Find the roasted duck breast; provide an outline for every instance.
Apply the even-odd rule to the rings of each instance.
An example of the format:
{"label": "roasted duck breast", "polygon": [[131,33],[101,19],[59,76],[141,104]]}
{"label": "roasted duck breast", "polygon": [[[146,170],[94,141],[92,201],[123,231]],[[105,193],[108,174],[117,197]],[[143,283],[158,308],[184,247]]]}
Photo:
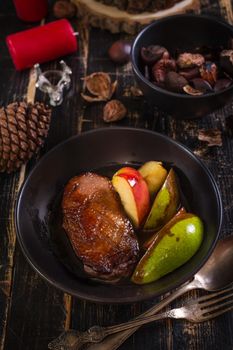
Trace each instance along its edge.
{"label": "roasted duck breast", "polygon": [[74,250],[79,259],[83,262],[85,271],[90,275],[99,279],[111,281],[116,281],[131,275],[138,259],[139,251],[138,243],[131,223],[125,213],[117,193],[115,191],[109,179],[94,173],[89,172],[82,175],[72,178],[65,187],[62,203],[63,219],[63,226],[68,236]]}

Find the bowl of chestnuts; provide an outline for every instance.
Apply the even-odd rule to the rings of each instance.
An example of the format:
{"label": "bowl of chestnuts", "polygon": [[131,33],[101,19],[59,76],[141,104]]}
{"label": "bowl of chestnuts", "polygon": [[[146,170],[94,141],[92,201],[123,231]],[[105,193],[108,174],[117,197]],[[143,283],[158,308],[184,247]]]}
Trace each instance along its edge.
{"label": "bowl of chestnuts", "polygon": [[131,62],[136,79],[148,102],[176,117],[189,119],[202,117],[229,103],[233,96],[233,27],[221,20],[207,16],[186,14],[168,17],[155,21],[140,32],[134,41],[131,52]]}

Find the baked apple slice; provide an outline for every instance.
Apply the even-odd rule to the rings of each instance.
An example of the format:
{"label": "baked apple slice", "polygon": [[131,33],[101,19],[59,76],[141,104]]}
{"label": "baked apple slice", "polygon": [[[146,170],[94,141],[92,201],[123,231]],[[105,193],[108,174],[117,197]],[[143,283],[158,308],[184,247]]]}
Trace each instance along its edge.
{"label": "baked apple slice", "polygon": [[158,191],[159,191],[165,180],[167,175],[167,171],[163,166],[161,162],[155,161],[149,161],[145,163],[138,169],[138,170],[143,177],[146,182],[147,183],[151,198],[153,198]]}
{"label": "baked apple slice", "polygon": [[150,197],[148,187],[145,181],[140,173],[136,169],[129,167],[123,167],[113,175],[112,182],[115,189],[118,193],[126,213],[133,224],[135,228],[139,228],[143,224],[145,219],[147,216],[150,209]]}

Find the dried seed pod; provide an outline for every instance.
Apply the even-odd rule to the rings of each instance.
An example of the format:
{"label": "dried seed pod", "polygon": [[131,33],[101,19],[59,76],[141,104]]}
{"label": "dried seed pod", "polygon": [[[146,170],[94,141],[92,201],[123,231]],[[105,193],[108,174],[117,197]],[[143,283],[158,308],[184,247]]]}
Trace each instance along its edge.
{"label": "dried seed pod", "polygon": [[117,86],[117,80],[113,83],[111,83],[111,79],[109,75],[109,74],[102,72],[96,72],[84,78],[84,88],[85,88],[95,97],[82,94],[81,94],[84,99],[89,102],[104,101],[106,101],[110,99],[115,91]]}
{"label": "dried seed pod", "polygon": [[204,57],[200,54],[196,53],[195,54],[191,53],[183,53],[178,56],[177,63],[178,67],[182,69],[195,67],[196,66],[200,67],[205,61]]}
{"label": "dried seed pod", "polygon": [[232,76],[233,76],[233,50],[223,50],[220,55],[220,67],[228,74]]}
{"label": "dried seed pod", "polygon": [[199,68],[198,67],[195,67],[187,69],[180,71],[179,72],[180,76],[181,75],[188,80],[190,80],[196,78],[200,76]]}
{"label": "dried seed pod", "polygon": [[218,79],[216,82],[215,86],[214,87],[214,91],[217,92],[223,90],[227,88],[232,84],[232,80],[227,78],[221,78],[223,79]]}
{"label": "dried seed pod", "polygon": [[152,68],[152,74],[155,81],[156,82],[160,84],[160,83],[164,83],[166,74],[170,71],[175,71],[176,69],[176,63],[174,59],[169,58],[169,53],[167,52],[165,52],[162,57],[158,62],[156,62]]}
{"label": "dried seed pod", "polygon": [[162,58],[163,54],[166,52],[168,53],[167,49],[161,46],[157,45],[151,45],[147,47],[143,47],[141,50],[141,56],[144,63],[144,64],[148,64],[151,65],[158,61],[158,60]]}
{"label": "dried seed pod", "polygon": [[214,85],[217,80],[217,67],[215,63],[210,62],[206,62],[206,63],[201,66],[203,67],[200,67],[200,74],[203,79],[207,81],[212,85],[210,86],[214,86]]}
{"label": "dried seed pod", "polygon": [[170,91],[176,92],[179,93],[183,92],[183,87],[186,85],[188,85],[188,82],[184,77],[177,73],[173,71],[171,71],[166,74],[164,82],[165,84],[165,88],[166,88]]}
{"label": "dried seed pod", "polygon": [[114,42],[108,51],[108,54],[111,60],[116,63],[123,64],[129,62],[130,58],[131,47],[131,43],[127,41],[121,40],[117,40],[119,41]]}
{"label": "dried seed pod", "polygon": [[213,89],[211,85],[205,80],[201,78],[194,78],[196,79],[192,79],[190,82],[195,89],[203,92],[204,93],[213,92]]}
{"label": "dried seed pod", "polygon": [[105,106],[103,112],[103,120],[106,122],[111,122],[118,121],[122,119],[126,116],[127,112],[127,110],[125,106],[118,100],[110,100]]}
{"label": "dried seed pod", "polygon": [[183,87],[183,91],[190,95],[195,96],[199,96],[204,94],[203,92],[195,89],[191,86],[189,85],[187,85]]}

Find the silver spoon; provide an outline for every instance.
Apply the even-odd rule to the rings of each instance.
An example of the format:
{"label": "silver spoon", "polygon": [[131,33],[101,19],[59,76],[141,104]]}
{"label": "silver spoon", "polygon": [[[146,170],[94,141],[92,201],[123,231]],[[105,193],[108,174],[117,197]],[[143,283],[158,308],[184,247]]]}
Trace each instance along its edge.
{"label": "silver spoon", "polygon": [[[226,237],[218,242],[211,256],[201,269],[196,274],[193,279],[180,287],[160,302],[136,318],[137,319],[144,317],[148,317],[153,315],[169,304],[170,302],[189,291],[193,289],[202,289],[208,291],[215,291],[224,287],[233,282],[233,276],[232,272],[233,268],[233,236]],[[71,330],[62,333],[59,338],[49,344],[49,349],[65,350],[69,349],[76,350],[80,348],[85,343],[89,341],[90,343],[92,336],[92,327],[87,332],[83,333],[77,331]],[[122,331],[116,334],[109,336],[104,340],[97,344],[92,345],[87,348],[90,350],[115,350],[131,335],[141,326],[135,326],[137,327]],[[93,327],[93,332],[95,332],[95,327]],[[96,334],[93,334],[93,339],[94,337]]]}

